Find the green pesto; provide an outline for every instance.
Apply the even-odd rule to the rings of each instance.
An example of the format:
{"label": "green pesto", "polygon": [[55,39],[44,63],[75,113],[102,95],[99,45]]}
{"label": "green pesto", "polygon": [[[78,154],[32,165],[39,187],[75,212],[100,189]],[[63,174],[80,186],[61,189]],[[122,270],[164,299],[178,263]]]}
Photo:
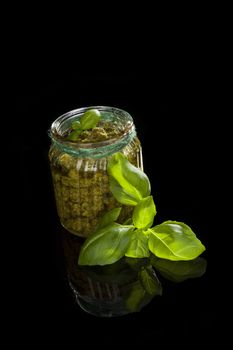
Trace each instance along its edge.
{"label": "green pesto", "polygon": [[[107,171],[107,166],[108,162],[111,157],[103,155],[101,158],[81,158],[72,155],[57,147],[56,143],[53,143],[50,149],[49,155],[55,195],[58,212],[62,225],[70,232],[83,237],[88,237],[95,229],[104,214],[113,209],[119,207],[119,204],[110,191],[109,178]],[[106,135],[107,139],[112,139],[114,135],[119,135],[119,131],[114,123],[102,121],[99,121],[97,126],[89,130],[82,131],[79,142],[87,143],[92,142],[94,147],[95,142],[101,141]],[[141,167],[140,160],[140,151],[141,147],[138,138],[134,137],[121,151],[131,163],[138,167]],[[122,209],[117,222],[122,223],[132,216],[132,208],[123,204]]]}

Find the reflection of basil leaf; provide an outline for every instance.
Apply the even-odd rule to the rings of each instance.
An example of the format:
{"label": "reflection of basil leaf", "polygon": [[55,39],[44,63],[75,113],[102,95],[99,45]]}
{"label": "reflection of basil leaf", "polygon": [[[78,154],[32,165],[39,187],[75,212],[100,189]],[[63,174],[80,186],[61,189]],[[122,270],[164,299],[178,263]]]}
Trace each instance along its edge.
{"label": "reflection of basil leaf", "polygon": [[90,109],[85,112],[80,119],[81,126],[82,130],[86,130],[94,128],[97,124],[101,117],[101,116],[100,112],[96,109]]}
{"label": "reflection of basil leaf", "polygon": [[134,258],[138,258],[149,257],[150,255],[150,253],[148,247],[148,236],[146,236],[143,232],[143,231],[138,229],[132,233],[129,245],[127,250],[125,254],[128,257]]}
{"label": "reflection of basil leaf", "polygon": [[104,227],[117,220],[120,214],[122,208],[120,206],[119,208],[115,208],[111,210],[105,214],[103,215],[98,224],[97,229],[103,228]]}
{"label": "reflection of basil leaf", "polygon": [[165,278],[175,282],[181,282],[187,279],[192,278],[196,278],[201,276],[205,273],[207,264],[206,260],[204,258],[198,257],[196,259],[187,261],[172,261],[164,259],[161,259],[154,256],[151,257],[151,262],[155,269],[160,272],[161,275]]}
{"label": "reflection of basil leaf", "polygon": [[153,223],[155,214],[156,214],[156,210],[152,195],[147,197],[142,199],[135,207],[133,213],[133,222],[135,226],[136,227],[140,229],[141,228],[146,228],[150,227]]}
{"label": "reflection of basil leaf", "polygon": [[183,223],[174,221],[167,221],[150,229],[147,230],[150,232],[148,243],[149,248],[152,253],[158,257],[170,260],[178,261],[181,260],[190,260],[194,259],[202,253],[205,249],[201,242],[192,231],[190,227]]}
{"label": "reflection of basil leaf", "polygon": [[126,305],[128,310],[132,312],[136,312],[141,310],[143,306],[145,306],[154,296],[158,295],[162,295],[162,287],[151,265],[142,267],[138,274],[139,280],[133,283],[129,286],[130,288],[128,296],[126,298]]}
{"label": "reflection of basil leaf", "polygon": [[125,257],[125,261],[133,270],[138,271],[142,266],[146,266],[146,265],[150,264],[150,260],[147,258],[137,258],[139,259],[135,258]]}
{"label": "reflection of basil leaf", "polygon": [[147,294],[140,281],[137,281],[132,284],[131,283],[131,288],[130,293],[126,300],[126,305],[127,309],[131,312],[136,312],[140,311],[143,305],[141,305],[143,300]]}
{"label": "reflection of basil leaf", "polygon": [[81,249],[78,262],[81,265],[100,265],[111,264],[123,257],[127,249],[130,240],[131,234],[132,226],[125,226],[115,223],[113,223],[97,231],[90,236],[84,243]]}
{"label": "reflection of basil leaf", "polygon": [[140,272],[139,275],[140,280],[147,293],[154,296],[157,295],[162,295],[162,287],[152,267],[153,266],[145,266],[147,267],[143,267]]}
{"label": "reflection of basil leaf", "polygon": [[[118,152],[111,157],[108,163],[107,171],[110,176],[115,179],[123,190],[125,194],[129,196],[135,203],[139,202],[143,198],[149,196],[150,192],[150,183],[148,178],[144,172],[138,168],[132,165],[123,154]],[[135,205],[134,203],[130,205]]]}

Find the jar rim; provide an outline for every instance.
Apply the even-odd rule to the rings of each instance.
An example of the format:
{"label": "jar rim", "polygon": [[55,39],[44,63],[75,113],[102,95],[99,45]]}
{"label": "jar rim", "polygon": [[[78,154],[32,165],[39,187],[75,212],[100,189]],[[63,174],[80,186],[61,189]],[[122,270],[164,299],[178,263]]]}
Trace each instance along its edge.
{"label": "jar rim", "polygon": [[[80,148],[84,148],[86,149],[95,147],[96,148],[109,145],[117,142],[125,138],[134,128],[134,124],[132,116],[126,111],[122,109],[114,107],[106,106],[87,106],[89,107],[84,107],[76,109],[71,110],[65,113],[60,116],[51,124],[50,133],[52,138],[59,142],[63,143],[71,147]],[[127,118],[127,124],[124,131],[120,136],[116,136],[105,140],[94,142],[80,142],[64,139],[61,133],[60,127],[62,123],[66,122],[69,119],[75,116],[82,114],[89,109],[97,109],[101,112],[102,111],[109,112],[113,114],[117,114],[117,116],[122,118]]]}
{"label": "jar rim", "polygon": [[[52,140],[60,149],[75,156],[86,157],[103,157],[104,154],[109,155],[115,152],[120,150],[133,139],[136,135],[136,131],[133,119],[129,113],[122,109],[114,107],[104,106],[90,106],[88,107],[84,107],[72,110],[59,116],[52,124],[49,133]],[[97,109],[101,112],[105,112],[112,117],[112,116],[116,116],[116,121],[122,121],[123,127],[123,131],[119,135],[105,140],[94,142],[79,142],[65,139],[64,136],[65,133],[68,129],[67,125],[70,125],[70,120],[76,116],[80,116],[89,109]],[[62,132],[62,125],[64,129],[65,124],[67,128]]]}

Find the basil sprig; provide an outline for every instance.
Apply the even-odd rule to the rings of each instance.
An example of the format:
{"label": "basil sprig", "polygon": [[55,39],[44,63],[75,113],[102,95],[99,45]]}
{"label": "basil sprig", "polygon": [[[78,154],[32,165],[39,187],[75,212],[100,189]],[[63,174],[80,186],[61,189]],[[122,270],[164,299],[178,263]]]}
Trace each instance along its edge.
{"label": "basil sprig", "polygon": [[100,114],[99,110],[95,109],[89,109],[84,113],[80,119],[75,121],[71,123],[72,130],[68,136],[67,139],[73,141],[77,141],[82,131],[92,129],[95,127],[101,118],[101,114]]}
{"label": "basil sprig", "polygon": [[122,153],[115,153],[109,161],[107,170],[110,177],[110,189],[117,201],[122,204],[135,206],[145,197],[149,196],[150,192],[150,183],[148,178],[145,173],[136,167],[131,164]]}
{"label": "basil sprig", "polygon": [[109,161],[107,170],[110,178],[110,188],[115,198],[122,204],[134,206],[131,223],[133,224],[127,225],[122,225],[115,223],[120,213],[120,208],[116,208],[103,216],[96,230],[83,244],[79,257],[79,265],[103,265],[110,264],[118,260],[124,256],[134,258],[147,258],[151,255],[172,261],[186,261],[195,259],[206,249],[189,226],[181,222],[173,221],[166,221],[163,223],[152,227],[156,213],[156,208],[153,198],[150,194],[151,189],[149,180],[143,171],[132,165],[122,153],[115,153]]}

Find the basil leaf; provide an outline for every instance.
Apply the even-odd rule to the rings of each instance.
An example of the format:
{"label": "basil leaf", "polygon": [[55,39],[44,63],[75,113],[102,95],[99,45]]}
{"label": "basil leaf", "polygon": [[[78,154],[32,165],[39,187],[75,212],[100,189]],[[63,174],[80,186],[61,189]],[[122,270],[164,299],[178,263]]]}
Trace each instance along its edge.
{"label": "basil leaf", "polygon": [[136,228],[147,228],[152,226],[154,219],[155,214],[156,216],[156,208],[152,196],[148,196],[148,197],[142,199],[135,207],[133,213],[133,222]]}
{"label": "basil leaf", "polygon": [[73,130],[82,130],[81,124],[79,120],[78,122],[77,120],[73,122],[72,123],[71,125]]}
{"label": "basil leaf", "polygon": [[77,141],[79,137],[80,133],[81,135],[82,130],[74,130],[68,135],[67,139],[73,141]]}
{"label": "basil leaf", "polygon": [[158,257],[166,259],[175,261],[184,260],[190,260],[194,259],[202,253],[205,249],[204,245],[200,241],[193,232],[190,227],[183,223],[174,221],[167,221],[150,229],[147,230],[150,232],[148,243],[149,248],[152,253]]}
{"label": "basil leaf", "polygon": [[115,223],[113,223],[97,231],[87,238],[82,247],[80,253],[78,263],[81,265],[102,265],[111,264],[123,257],[127,249],[130,240],[131,234],[132,226],[125,226]]}
{"label": "basil leaf", "polygon": [[143,232],[143,231],[138,229],[132,233],[129,245],[127,250],[125,254],[127,257],[136,258],[140,258],[149,257],[150,255],[149,249],[148,246],[148,236],[146,236]]}
{"label": "basil leaf", "polygon": [[133,206],[137,205],[137,201],[124,190],[114,178],[110,177],[109,179],[110,191],[111,191],[113,195],[119,203],[131,206]]}
{"label": "basil leaf", "polygon": [[147,293],[154,296],[157,295],[162,295],[162,288],[161,284],[158,279],[155,272],[152,267],[153,266],[149,266],[145,267],[142,267],[142,268],[139,274],[139,277],[142,284]]}
{"label": "basil leaf", "polygon": [[100,220],[98,224],[97,229],[103,228],[104,227],[117,220],[120,214],[122,208],[120,207],[116,208],[115,208],[103,215],[103,216]]}
{"label": "basil leaf", "polygon": [[150,183],[148,178],[144,172],[138,168],[132,165],[123,154],[118,152],[111,157],[108,163],[107,171],[109,175],[117,181],[122,188],[125,194],[126,194],[136,203],[140,201],[143,197],[147,197],[150,193]]}
{"label": "basil leaf", "polygon": [[151,263],[160,274],[165,278],[174,282],[181,282],[187,279],[200,277],[205,273],[206,269],[207,263],[205,259],[201,257],[197,257],[196,259],[188,261],[173,261],[162,259],[152,256],[151,259]]}
{"label": "basil leaf", "polygon": [[101,116],[100,112],[96,109],[89,109],[84,113],[80,119],[81,126],[83,130],[86,130],[94,128],[97,124],[101,118]]}

